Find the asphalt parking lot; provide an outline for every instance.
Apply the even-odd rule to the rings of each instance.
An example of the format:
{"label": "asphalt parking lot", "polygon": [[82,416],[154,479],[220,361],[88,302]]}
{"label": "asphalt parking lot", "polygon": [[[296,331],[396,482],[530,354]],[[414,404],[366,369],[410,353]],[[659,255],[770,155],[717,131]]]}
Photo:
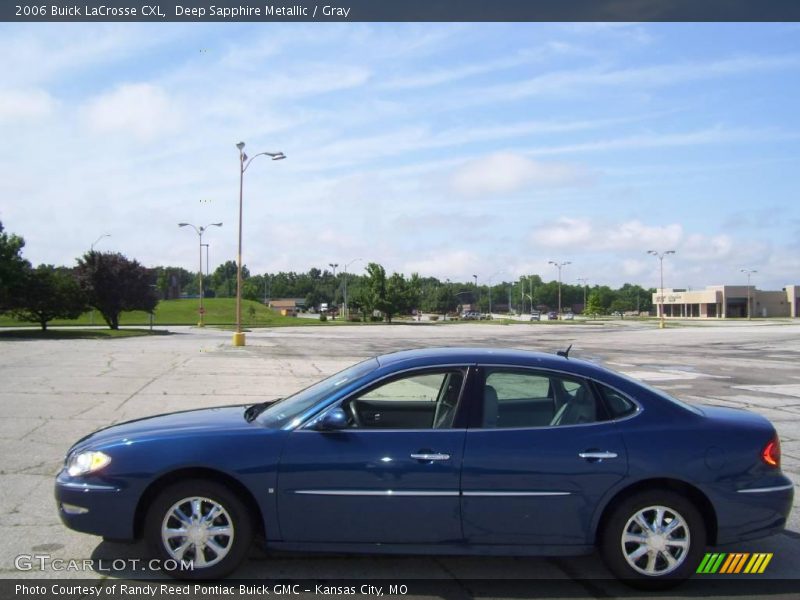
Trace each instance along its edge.
{"label": "asphalt parking lot", "polygon": [[[104,340],[0,341],[0,527],[0,578],[79,578],[159,577],[160,573],[56,572],[47,568],[21,571],[14,566],[19,555],[42,555],[66,559],[144,557],[143,547],[110,543],[65,529],[58,518],[53,497],[53,479],[70,445],[80,437],[106,425],[153,414],[197,407],[250,403],[287,394],[370,355],[401,349],[434,346],[496,346],[552,351],[573,345],[571,356],[597,361],[657,386],[685,400],[748,408],[771,419],[781,435],[784,471],[797,483],[800,477],[800,323],[746,323],[680,326],[659,330],[651,323],[614,322],[603,325],[503,325],[492,323],[445,325],[420,324],[358,327],[306,327],[260,330],[248,333],[246,348],[231,347],[230,333],[214,329],[170,328],[174,335]],[[458,597],[521,596],[497,589],[481,593],[477,581],[552,579],[568,581],[557,595],[607,597],[619,590],[597,556],[564,559],[437,557],[268,556],[256,550],[235,576],[256,579],[336,579],[347,578],[438,579],[452,581]],[[800,578],[800,493],[796,493],[794,510],[786,533],[721,551],[774,552],[774,557],[765,577],[782,580]],[[681,590],[692,596],[694,580]]]}

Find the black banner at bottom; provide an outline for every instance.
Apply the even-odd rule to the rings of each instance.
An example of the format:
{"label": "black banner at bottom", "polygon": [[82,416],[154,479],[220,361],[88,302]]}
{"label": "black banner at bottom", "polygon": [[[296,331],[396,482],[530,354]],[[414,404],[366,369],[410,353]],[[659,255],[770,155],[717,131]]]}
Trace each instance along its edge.
{"label": "black banner at bottom", "polygon": [[746,597],[795,600],[800,596],[800,579],[772,579],[749,577],[734,578],[695,577],[670,590],[656,591],[643,591],[612,579],[418,579],[396,580],[367,579],[351,580],[227,580],[216,582],[193,582],[171,580],[71,579],[0,579],[0,598],[35,600],[84,600],[88,599],[119,600],[161,600],[178,598],[189,600],[246,600],[273,598],[313,598],[331,597],[367,600],[382,598],[439,598],[450,600],[509,598],[514,599],[537,598],[697,598],[701,597],[724,598],[742,598]]}

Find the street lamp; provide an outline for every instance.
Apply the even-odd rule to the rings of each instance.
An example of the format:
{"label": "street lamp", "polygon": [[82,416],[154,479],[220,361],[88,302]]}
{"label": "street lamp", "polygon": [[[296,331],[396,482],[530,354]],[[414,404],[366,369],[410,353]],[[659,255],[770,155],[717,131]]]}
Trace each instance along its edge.
{"label": "street lamp", "polygon": [[582,311],[585,316],[586,310],[586,291],[587,293],[586,287],[588,282],[588,278],[578,278],[577,281],[582,284],[583,290],[583,307]]}
{"label": "street lamp", "polygon": [[204,244],[202,242],[202,235],[207,228],[212,226],[221,227],[223,223],[213,223],[199,227],[189,223],[184,222],[177,224],[181,227],[191,226],[195,230],[199,238],[199,257],[200,261],[198,274],[199,280],[199,318],[198,327],[204,327],[204,314],[203,299],[204,295],[203,288],[202,263],[202,249]]}
{"label": "street lamp", "polygon": [[[336,268],[340,265],[337,263],[327,263],[332,268],[334,284],[333,291],[333,295],[331,300],[331,304],[335,303],[336,293]],[[331,305],[331,310],[333,308]],[[335,314],[334,312],[330,314]]]}
{"label": "street lamp", "polygon": [[106,233],[107,234],[103,234],[96,239],[91,245],[90,247],[90,251],[94,252],[94,246],[100,242],[103,238],[107,237],[111,237],[111,235]]}
{"label": "street lamp", "polygon": [[474,274],[472,275],[475,281],[475,286],[476,290],[475,295],[477,305],[480,306],[480,297],[478,287],[478,274]]}
{"label": "street lamp", "polygon": [[756,273],[759,271],[752,269],[741,269],[741,272],[747,274],[748,283],[747,284],[747,316],[748,320],[751,320],[751,292],[750,285],[751,275]]}
{"label": "street lamp", "polygon": [[343,317],[346,323],[349,321],[349,313],[347,295],[347,280],[348,282],[347,271],[348,267],[353,263],[357,261],[364,260],[361,258],[356,258],[345,264],[343,269],[344,273],[343,290]]}
{"label": "street lamp", "polygon": [[660,304],[659,302],[660,310],[660,319],[659,328],[663,329],[665,328],[664,305],[664,294],[663,271],[663,260],[666,255],[675,254],[675,250],[668,250],[660,253],[654,250],[648,250],[647,253],[658,258],[660,262]]}
{"label": "street lamp", "polygon": [[238,239],[237,270],[236,322],[236,332],[234,333],[232,342],[234,346],[245,346],[245,335],[242,331],[241,318],[242,278],[242,225],[243,191],[243,179],[244,173],[255,158],[262,155],[269,156],[273,160],[281,160],[286,158],[283,152],[261,152],[248,159],[248,155],[244,152],[245,142],[240,142],[235,145],[240,152],[240,183],[239,206]]}
{"label": "street lamp", "polygon": [[209,270],[209,245],[211,244],[206,243],[205,244],[201,244],[201,247],[205,247],[206,249],[206,277],[208,278],[210,277]]}
{"label": "street lamp", "polygon": [[560,319],[562,312],[562,306],[561,283],[561,271],[564,266],[571,264],[571,262],[567,261],[560,263],[553,261],[548,261],[550,264],[555,266],[558,270],[558,314]]}
{"label": "street lamp", "polygon": [[503,270],[499,270],[491,275],[488,279],[489,287],[489,314],[491,318],[492,312],[492,284],[493,278],[499,274],[504,272]]}

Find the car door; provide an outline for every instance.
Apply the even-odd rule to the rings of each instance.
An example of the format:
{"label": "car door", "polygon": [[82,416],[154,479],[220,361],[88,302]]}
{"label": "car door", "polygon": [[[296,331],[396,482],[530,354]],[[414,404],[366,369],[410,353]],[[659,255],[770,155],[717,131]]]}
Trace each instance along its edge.
{"label": "car door", "polygon": [[289,434],[280,462],[278,480],[278,511],[282,538],[288,542],[391,543],[461,542],[459,483],[465,428],[453,428],[468,371],[465,366],[412,371],[390,378],[345,398],[340,407],[351,417],[347,428],[333,431],[318,431],[311,428],[298,429]]}
{"label": "car door", "polygon": [[576,545],[588,543],[592,518],[599,499],[627,473],[626,451],[616,423],[609,420],[591,384],[578,378],[554,372],[500,367],[481,367],[479,379],[482,389],[480,419],[466,433],[462,479],[462,514],[465,539],[471,543],[499,544]]}

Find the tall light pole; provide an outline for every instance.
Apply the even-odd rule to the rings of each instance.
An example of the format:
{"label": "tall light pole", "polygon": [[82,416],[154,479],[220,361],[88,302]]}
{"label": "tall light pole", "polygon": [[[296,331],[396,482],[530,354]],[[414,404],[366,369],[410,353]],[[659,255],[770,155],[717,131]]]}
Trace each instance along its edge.
{"label": "tall light pole", "polygon": [[344,273],[343,290],[343,317],[346,323],[349,321],[349,311],[348,306],[347,287],[348,277],[347,270],[350,265],[357,261],[363,260],[360,258],[356,258],[345,264],[343,269]]}
{"label": "tall light pole", "polygon": [[[336,293],[336,269],[339,265],[339,263],[327,263],[332,268],[334,284],[332,297],[331,302],[331,306],[335,303]],[[332,309],[332,306],[329,308]],[[331,313],[334,314],[336,313]]]}
{"label": "tall light pole", "polygon": [[660,263],[660,304],[659,302],[660,310],[660,319],[659,328],[665,328],[664,303],[664,293],[663,270],[663,260],[666,255],[675,254],[675,250],[668,250],[660,253],[654,250],[648,250],[647,253],[658,258]]}
{"label": "tall light pole", "polygon": [[476,303],[478,306],[478,311],[479,309],[479,301],[480,299],[478,287],[478,274],[474,274],[472,275],[475,281],[475,285],[476,291],[475,293]]}
{"label": "tall light pole", "polygon": [[283,152],[261,152],[248,159],[248,155],[244,152],[245,142],[238,142],[236,146],[240,154],[240,182],[239,205],[238,240],[237,267],[237,285],[236,308],[236,331],[233,336],[232,342],[234,346],[245,346],[245,335],[242,329],[241,309],[242,291],[242,235],[243,191],[243,179],[244,173],[255,158],[262,155],[269,156],[273,160],[281,160],[286,158]]}
{"label": "tall light pole", "polygon": [[751,320],[751,291],[750,287],[751,275],[756,273],[759,271],[752,269],[741,269],[741,272],[747,274],[747,316],[748,320]]}
{"label": "tall light pole", "polygon": [[588,278],[578,278],[577,281],[582,284],[583,290],[583,307],[582,311],[584,315],[586,312],[586,295],[587,291],[586,287],[588,282]]}
{"label": "tall light pole", "polygon": [[490,318],[492,313],[492,284],[493,278],[499,274],[504,272],[503,270],[499,270],[494,273],[488,278],[489,288],[489,312]]}
{"label": "tall light pole", "polygon": [[198,274],[199,280],[199,318],[198,327],[204,327],[204,314],[205,310],[203,304],[204,290],[203,292],[202,257],[202,248],[203,250],[202,236],[206,229],[212,226],[221,227],[223,223],[213,223],[199,227],[189,223],[183,222],[178,224],[181,227],[191,226],[195,230],[199,238],[199,270]]}
{"label": "tall light pole", "polygon": [[561,283],[561,271],[564,266],[571,264],[571,262],[567,261],[560,263],[553,261],[548,261],[550,264],[555,266],[558,270],[558,315],[560,319],[562,312],[562,306]]}
{"label": "tall light pole", "polygon": [[93,252],[94,250],[94,246],[100,242],[103,238],[107,237],[111,237],[111,235],[106,233],[107,234],[103,234],[96,239],[91,245],[90,247],[90,251]]}
{"label": "tall light pole", "polygon": [[201,244],[201,247],[205,247],[206,249],[206,277],[208,278],[210,277],[209,268],[209,245],[211,244],[206,243],[205,244]]}

